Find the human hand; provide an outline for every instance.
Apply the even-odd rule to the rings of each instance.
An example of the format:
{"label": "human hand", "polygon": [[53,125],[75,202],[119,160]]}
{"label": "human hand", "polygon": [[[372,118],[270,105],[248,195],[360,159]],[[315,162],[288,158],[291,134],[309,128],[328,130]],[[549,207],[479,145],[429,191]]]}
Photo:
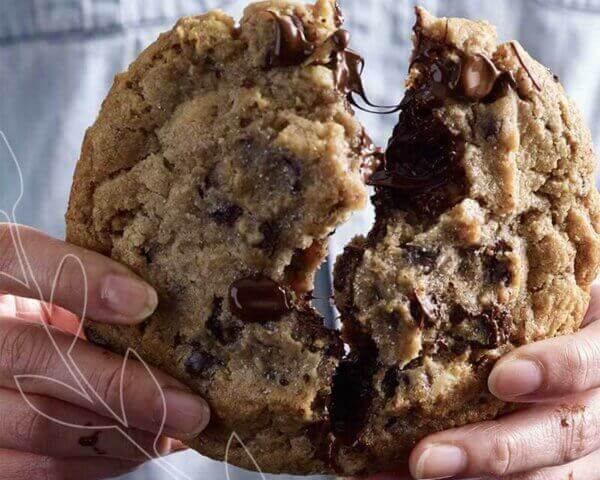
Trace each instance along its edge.
{"label": "human hand", "polygon": [[547,340],[521,347],[502,358],[495,366],[488,381],[490,391],[500,399],[527,405],[522,410],[493,421],[470,425],[434,434],[421,441],[410,455],[410,472],[376,475],[371,480],[437,479],[448,478],[464,479],[541,480],[600,480],[600,286],[593,286],[592,300],[581,331],[571,335]]}
{"label": "human hand", "polygon": [[[0,345],[0,479],[23,480],[42,478],[46,480],[64,480],[85,478],[91,480],[113,477],[134,469],[149,458],[141,450],[160,456],[171,451],[176,441],[157,436],[164,418],[163,434],[180,439],[190,438],[201,432],[209,421],[209,410],[206,402],[194,395],[183,385],[163,373],[153,370],[151,376],[140,362],[128,361],[125,368],[121,357],[73,337],[79,330],[79,319],[73,312],[80,312],[87,293],[87,316],[98,321],[120,324],[136,324],[147,318],[157,306],[157,296],[153,289],[119,264],[98,254],[65,244],[26,227],[18,227],[23,251],[31,268],[24,268],[35,278],[39,291],[19,280],[24,275],[14,241],[15,229],[0,223],[0,294]],[[89,400],[77,392],[73,374],[64,358],[69,355],[96,396]],[[93,428],[118,425],[110,410],[128,419],[124,434],[113,428]],[[82,261],[87,275],[87,285],[83,280],[80,267],[76,261],[61,262],[66,255],[73,255]],[[85,426],[82,430],[65,424]]]}

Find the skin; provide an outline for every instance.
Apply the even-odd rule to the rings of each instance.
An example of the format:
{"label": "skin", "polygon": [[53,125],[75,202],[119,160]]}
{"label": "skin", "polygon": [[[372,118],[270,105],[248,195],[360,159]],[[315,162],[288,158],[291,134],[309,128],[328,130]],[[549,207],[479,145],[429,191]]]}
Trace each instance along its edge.
{"label": "skin", "polygon": [[386,473],[374,476],[370,480],[436,479],[446,478],[467,479],[538,480],[596,480],[600,478],[600,284],[592,287],[592,300],[584,322],[584,328],[575,334],[548,340],[522,347],[502,358],[491,373],[488,383],[490,391],[500,399],[522,404],[522,410],[494,421],[471,425],[431,435],[420,442],[410,456],[409,472]]}
{"label": "skin", "polygon": [[[152,369],[154,380],[140,363],[129,360],[121,382],[122,358],[77,338],[80,322],[82,299],[87,294],[87,318],[114,324],[137,324],[149,316],[157,306],[157,296],[150,286],[120,265],[100,255],[71,246],[26,227],[17,227],[32,270],[27,280],[35,279],[40,291],[15,280],[24,278],[13,243],[15,227],[0,223],[0,479],[79,479],[82,470],[90,480],[109,478],[131,471],[149,459],[116,429],[88,430],[64,426],[38,413],[72,424],[95,427],[116,424],[106,407],[120,413],[120,390],[129,425],[124,432],[146,451],[160,456],[183,448],[175,438],[184,440],[200,433],[207,426],[210,414],[207,404],[174,379]],[[576,334],[532,344],[516,350],[498,362],[489,378],[489,390],[501,399],[523,404],[523,409],[498,420],[437,433],[421,441],[410,455],[410,472],[381,473],[370,480],[438,479],[443,478],[489,478],[507,480],[600,480],[600,326],[600,286],[595,286],[583,329]],[[75,364],[100,398],[90,402],[56,382],[74,383],[43,325],[47,325],[59,351],[64,354],[70,349]],[[62,262],[66,254],[80,259],[86,270],[87,286],[76,261]],[[35,375],[40,377],[21,380],[19,385],[34,409],[25,401],[14,377],[19,375]],[[161,437],[156,438],[164,414],[166,421]],[[85,440],[94,434],[98,436],[92,447]],[[164,396],[158,392],[155,378]]]}
{"label": "skin", "polygon": [[[128,423],[124,433],[153,456],[164,455],[183,448],[179,441],[194,437],[207,426],[210,414],[206,402],[189,391],[185,386],[163,373],[152,370],[152,377],[142,364],[132,358],[127,363],[121,380],[123,358],[95,346],[77,337],[81,320],[75,312],[82,312],[83,298],[87,294],[87,318],[114,324],[136,324],[148,317],[157,306],[157,296],[152,288],[122,266],[100,255],[66,244],[27,227],[17,227],[31,270],[27,275],[28,287],[17,280],[24,277],[14,245],[15,226],[0,223],[0,479],[25,480],[40,478],[47,480],[80,479],[82,470],[89,480],[111,478],[135,469],[149,459],[127,437],[114,428],[95,430],[89,428],[113,426],[117,424],[109,409],[121,413],[121,392]],[[89,385],[87,392],[95,391],[99,397],[90,401],[57,382],[76,386],[59,353],[65,354],[72,348],[71,357]],[[80,259],[86,271],[87,289],[77,262],[72,259],[62,262],[66,254]],[[62,425],[52,419],[86,427],[80,428]],[[19,375],[37,375],[33,378],[14,379]],[[58,352],[49,338],[48,330],[58,347]],[[33,279],[39,287],[33,289]]]}

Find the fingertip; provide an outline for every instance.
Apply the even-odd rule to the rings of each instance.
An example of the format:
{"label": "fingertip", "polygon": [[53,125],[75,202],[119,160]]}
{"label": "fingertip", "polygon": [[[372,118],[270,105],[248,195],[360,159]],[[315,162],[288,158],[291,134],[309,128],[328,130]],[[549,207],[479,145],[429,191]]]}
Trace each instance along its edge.
{"label": "fingertip", "polygon": [[97,320],[109,323],[130,324],[136,324],[143,321],[153,314],[157,307],[159,302],[156,290],[151,286],[140,278],[127,274],[117,274],[113,273],[107,275],[102,282],[100,297],[101,303],[107,311],[106,316]]}
{"label": "fingertip", "polygon": [[160,424],[164,421],[165,432],[171,436],[181,439],[187,439],[194,438],[207,428],[211,417],[210,407],[206,401],[197,395],[189,391],[170,387],[163,389],[161,397],[157,399],[157,402],[155,406],[154,417],[156,423]]}
{"label": "fingertip", "polygon": [[493,395],[502,400],[514,401],[518,400],[527,395],[531,395],[539,391],[544,386],[544,367],[538,360],[533,357],[520,357],[498,362],[488,377],[488,388]]}

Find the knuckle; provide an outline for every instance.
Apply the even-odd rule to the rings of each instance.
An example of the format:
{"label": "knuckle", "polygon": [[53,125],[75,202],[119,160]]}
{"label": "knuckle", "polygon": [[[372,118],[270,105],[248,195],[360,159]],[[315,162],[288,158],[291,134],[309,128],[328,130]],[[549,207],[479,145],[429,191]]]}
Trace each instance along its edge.
{"label": "knuckle", "polygon": [[501,477],[507,475],[511,470],[518,452],[518,447],[513,436],[506,432],[500,429],[493,437],[490,454],[488,458],[487,473],[494,476],[499,476]]}
{"label": "knuckle", "polygon": [[37,464],[34,472],[31,472],[33,478],[43,480],[65,480],[65,473],[64,468],[60,460],[54,458],[48,457],[40,458],[40,462]]}
{"label": "knuckle", "polygon": [[569,463],[584,456],[592,450],[593,446],[597,444],[599,435],[598,424],[593,415],[587,407],[583,406],[568,406],[564,405],[559,409],[560,423],[563,428],[560,445],[559,456],[559,462],[562,464]]}
{"label": "knuckle", "polygon": [[590,383],[592,370],[600,357],[600,345],[594,339],[578,336],[569,340],[564,348],[561,356],[566,370],[566,374],[562,372],[561,377],[568,383],[569,391],[578,392],[585,390],[590,387]]}
{"label": "knuckle", "polygon": [[27,412],[19,418],[15,419],[14,430],[13,434],[19,439],[19,443],[28,446],[28,449],[34,453],[42,453],[48,449],[49,444],[55,436],[52,422],[32,409]]}
{"label": "knuckle", "polygon": [[121,366],[119,365],[104,368],[95,373],[93,373],[90,382],[102,399],[110,406],[114,406],[119,405],[122,391],[121,380]]}
{"label": "knuckle", "polygon": [[45,330],[40,325],[16,321],[7,321],[2,323],[2,327],[0,345],[0,369],[5,372],[14,375],[25,374],[35,372],[40,372],[48,370],[52,362],[53,357],[51,349],[48,348],[48,340]]}
{"label": "knuckle", "polygon": [[13,252],[14,252],[13,243],[11,232],[11,228],[10,224],[2,222],[0,225],[0,272],[10,272],[14,261],[14,257]]}

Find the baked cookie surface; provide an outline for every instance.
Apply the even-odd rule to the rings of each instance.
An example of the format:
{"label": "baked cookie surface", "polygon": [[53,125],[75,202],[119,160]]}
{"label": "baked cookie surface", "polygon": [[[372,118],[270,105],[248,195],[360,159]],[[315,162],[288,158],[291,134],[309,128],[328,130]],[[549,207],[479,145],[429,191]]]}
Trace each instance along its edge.
{"label": "baked cookie surface", "polygon": [[344,336],[353,351],[339,369],[352,370],[363,379],[347,387],[354,399],[353,409],[366,411],[358,420],[348,412],[341,419],[350,435],[340,447],[335,460],[347,474],[388,469],[406,461],[411,448],[428,433],[492,418],[511,408],[495,399],[487,390],[487,377],[496,358],[519,345],[577,330],[587,308],[590,288],[600,265],[600,209],[593,173],[595,160],[589,132],[555,76],[529,56],[517,42],[498,45],[494,28],[485,22],[437,18],[418,8],[413,57],[399,121],[386,153],[385,164],[370,179],[375,188],[376,224],[367,238],[356,238],[336,264],[336,302],[342,314]]}
{"label": "baked cookie surface", "polygon": [[[191,445],[212,458],[224,459],[227,443],[235,431],[263,471],[305,473],[328,471],[321,452],[330,437],[327,411],[333,374],[344,349],[336,333],[329,331],[304,297],[312,288],[313,274],[324,257],[327,238],[352,212],[365,206],[366,192],[359,169],[369,141],[347,104],[346,52],[348,35],[341,29],[341,14],[334,1],[322,0],[307,6],[275,0],[249,5],[238,27],[230,17],[219,11],[180,20],[173,30],[164,34],[135,61],[126,73],[118,75],[96,122],[87,133],[75,177],[67,219],[68,241],[106,254],[130,267],[159,290],[160,305],[156,313],[139,328],[88,324],[88,339],[120,353],[132,347],[146,360],[186,383],[209,402],[213,414],[209,428]],[[230,463],[251,469],[255,466],[238,441],[233,441],[227,457]]]}
{"label": "baked cookie surface", "polygon": [[[370,178],[375,187],[376,223],[368,237],[355,239],[337,263],[335,275],[336,301],[344,323],[342,334],[327,330],[309,302],[314,272],[324,257],[328,235],[354,211],[363,207],[366,195],[359,168],[375,152],[348,104],[347,92],[363,93],[359,84],[360,58],[350,50],[336,3],[326,0],[307,6],[279,0],[250,4],[239,25],[221,11],[184,19],[145,51],[116,81],[94,126],[87,133],[75,178],[67,219],[68,241],[106,254],[130,267],[159,290],[159,310],[140,327],[115,327],[88,322],[88,339],[117,353],[133,347],[145,360],[178,378],[208,400],[213,414],[210,426],[191,446],[214,459],[224,459],[228,442],[236,432],[263,471],[275,473],[336,473],[347,475],[384,471],[405,463],[412,445],[429,433],[457,425],[492,418],[512,408],[489,395],[485,381],[496,358],[525,343],[577,330],[589,302],[589,288],[600,263],[600,210],[593,175],[595,159],[588,130],[557,80],[514,42],[498,45],[493,27],[484,22],[435,18],[419,8],[415,36],[415,51],[399,121],[381,167]],[[255,464],[238,441],[232,441],[227,456],[229,463],[254,470]]]}

